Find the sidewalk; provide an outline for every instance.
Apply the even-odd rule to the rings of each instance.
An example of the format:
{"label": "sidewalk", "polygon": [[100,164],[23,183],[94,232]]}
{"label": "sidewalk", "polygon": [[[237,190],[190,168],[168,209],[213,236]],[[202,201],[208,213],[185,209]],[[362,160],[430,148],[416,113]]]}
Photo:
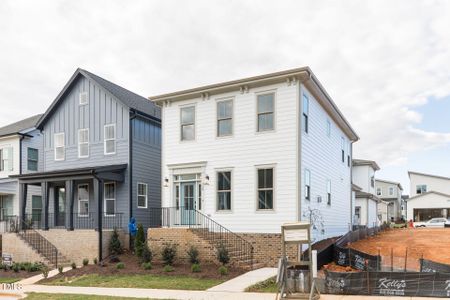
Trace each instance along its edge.
{"label": "sidewalk", "polygon": [[250,271],[246,273],[207,290],[211,292],[244,292],[246,288],[257,283],[268,279],[277,275],[277,268],[261,268],[256,270]]}

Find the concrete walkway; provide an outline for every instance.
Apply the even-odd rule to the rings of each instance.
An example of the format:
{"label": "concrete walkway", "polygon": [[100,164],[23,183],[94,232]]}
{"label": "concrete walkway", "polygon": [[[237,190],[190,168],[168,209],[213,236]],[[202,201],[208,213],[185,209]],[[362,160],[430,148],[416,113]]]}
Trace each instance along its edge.
{"label": "concrete walkway", "polygon": [[243,292],[248,287],[257,283],[268,279],[277,275],[277,268],[261,268],[256,270],[250,271],[246,273],[207,290],[207,291],[212,292]]}

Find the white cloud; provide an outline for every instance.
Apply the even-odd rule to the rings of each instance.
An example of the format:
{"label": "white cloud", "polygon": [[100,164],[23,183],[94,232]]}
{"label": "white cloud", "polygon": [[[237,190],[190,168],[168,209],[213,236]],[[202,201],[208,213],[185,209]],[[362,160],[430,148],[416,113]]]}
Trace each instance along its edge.
{"label": "white cloud", "polygon": [[409,154],[427,147],[438,147],[450,142],[449,134],[434,133],[416,129],[422,117],[418,112],[430,96],[439,97],[450,96],[450,1],[348,1],[131,1],[0,1],[0,87],[1,95],[0,126],[45,110],[78,66],[86,68],[145,96],[221,81],[306,65],[312,68],[362,138],[354,147],[358,156],[377,160],[381,164],[400,164],[406,161]]}

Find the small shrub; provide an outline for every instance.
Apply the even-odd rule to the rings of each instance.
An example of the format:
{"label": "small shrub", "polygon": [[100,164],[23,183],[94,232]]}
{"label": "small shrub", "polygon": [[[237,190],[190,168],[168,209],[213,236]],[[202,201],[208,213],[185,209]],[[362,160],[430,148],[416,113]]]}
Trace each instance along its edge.
{"label": "small shrub", "polygon": [[71,262],[73,263],[71,265],[72,269],[76,269],[77,267],[75,262]]}
{"label": "small shrub", "polygon": [[150,270],[152,269],[152,265],[151,262],[143,262],[145,263],[141,263],[143,264],[141,265],[144,270]]}
{"label": "small shrub", "polygon": [[174,268],[170,265],[166,265],[165,267],[164,265],[163,271],[166,272],[173,272],[174,270]]}
{"label": "small shrub", "polygon": [[224,266],[219,267],[218,272],[219,270],[219,274],[223,276],[228,274],[228,269],[227,267],[223,265]]}
{"label": "small shrub", "polygon": [[200,263],[199,256],[199,252],[197,248],[194,246],[192,244],[187,252],[189,259],[190,263],[193,264],[198,264]]}
{"label": "small shrub", "polygon": [[28,271],[29,272],[34,272],[41,271],[43,266],[43,264],[38,262],[30,264]]}
{"label": "small shrub", "polygon": [[191,270],[193,273],[197,273],[201,272],[201,268],[199,264],[194,263],[193,265],[192,263]]}
{"label": "small shrub", "polygon": [[20,265],[18,263],[14,263],[12,267],[13,271],[16,273],[20,271]]}
{"label": "small shrub", "polygon": [[99,259],[95,258],[94,257],[93,262],[96,266],[98,264],[98,260]]}
{"label": "small shrub", "polygon": [[6,273],[8,270],[8,265],[4,264],[3,263],[2,268]]}
{"label": "small shrub", "polygon": [[85,258],[84,260],[83,258],[82,264],[83,262],[83,266],[87,266],[89,263],[89,259]]}
{"label": "small shrub", "polygon": [[123,253],[123,250],[122,245],[120,241],[118,233],[116,229],[114,229],[110,240],[108,249],[110,255],[118,255]]}
{"label": "small shrub", "polygon": [[63,273],[63,266],[58,266],[58,273],[61,274]]}
{"label": "small shrub", "polygon": [[135,252],[138,257],[142,257],[142,255],[145,243],[145,238],[144,229],[142,224],[138,224],[137,229],[137,231],[134,244],[135,248]]}
{"label": "small shrub", "polygon": [[49,274],[49,267],[47,265],[43,265],[41,270],[43,275],[44,279],[47,279]]}
{"label": "small shrub", "polygon": [[165,243],[162,250],[161,254],[165,265],[167,265],[171,266],[173,263],[176,257],[177,248],[175,244],[167,243]]}
{"label": "small shrub", "polygon": [[125,264],[122,262],[120,262],[116,264],[116,269],[120,270],[118,269],[124,269],[125,268]]}
{"label": "small shrub", "polygon": [[145,263],[151,263],[151,262],[153,258],[153,254],[149,247],[148,246],[146,242],[143,246],[141,260]]}
{"label": "small shrub", "polygon": [[222,244],[218,246],[217,253],[217,258],[220,263],[224,266],[229,263],[230,259],[229,253],[225,246]]}

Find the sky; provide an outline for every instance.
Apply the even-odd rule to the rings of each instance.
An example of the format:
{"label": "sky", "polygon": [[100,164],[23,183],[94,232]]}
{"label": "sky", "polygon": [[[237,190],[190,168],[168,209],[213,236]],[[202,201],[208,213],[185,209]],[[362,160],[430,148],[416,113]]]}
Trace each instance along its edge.
{"label": "sky", "polygon": [[408,188],[407,170],[450,176],[450,1],[383,0],[301,1],[226,0],[186,1],[116,1],[110,0],[44,1],[1,0],[0,6],[0,126],[45,111],[76,69],[82,67],[146,97],[167,92],[309,65],[361,138],[354,146],[354,157],[375,160],[381,168],[376,177],[400,182]]}

